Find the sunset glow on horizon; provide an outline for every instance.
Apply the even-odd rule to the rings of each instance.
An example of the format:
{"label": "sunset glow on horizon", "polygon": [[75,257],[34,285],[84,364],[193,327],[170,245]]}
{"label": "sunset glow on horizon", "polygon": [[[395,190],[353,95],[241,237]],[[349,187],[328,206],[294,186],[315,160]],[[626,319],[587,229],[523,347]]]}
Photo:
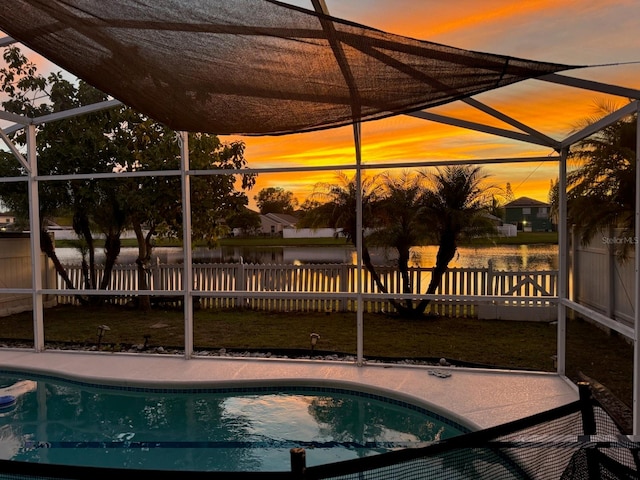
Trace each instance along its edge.
{"label": "sunset glow on horizon", "polygon": [[[474,51],[569,65],[587,67],[567,70],[563,75],[632,88],[640,88],[640,41],[636,34],[640,29],[640,0],[604,0],[600,2],[586,2],[582,0],[536,0],[516,2],[509,0],[454,0],[448,3],[437,0],[326,0],[329,13],[335,17],[400,35]],[[489,160],[515,157],[556,158],[554,149],[402,115],[362,123],[362,163],[366,165]],[[318,183],[332,183],[338,170],[351,176],[356,161],[353,129],[349,126],[306,133],[278,136],[220,136],[223,141],[242,140],[246,145],[245,156],[250,168],[333,166],[332,170],[291,173],[259,173],[255,187],[248,193],[251,208],[256,208],[253,198],[262,188],[279,187],[292,192],[301,205]],[[593,116],[598,103],[611,102],[620,107],[626,103],[626,99],[537,80],[529,80],[478,95],[473,98],[555,140],[563,140],[574,130],[580,121]],[[525,163],[496,163],[483,166],[491,184],[504,189],[509,182],[516,197],[525,196],[547,202],[550,183],[558,178],[558,166],[556,161],[533,161]],[[513,131],[515,128],[461,101],[428,110],[433,113]],[[44,73],[58,70],[32,51],[28,56]],[[312,9],[311,0],[284,0],[295,6]]]}
{"label": "sunset glow on horizon", "polygon": [[[327,0],[328,11],[334,16],[397,34],[467,49],[572,65],[596,65],[640,61],[640,41],[633,37],[640,24],[637,12],[638,2],[609,0],[588,5],[578,0],[516,2],[497,0],[482,2],[459,0],[452,2],[401,0],[390,2],[379,0]],[[557,155],[552,149],[400,115],[362,124],[362,164],[467,160],[516,157],[544,157]],[[597,102],[610,101],[622,107],[626,99],[534,80],[530,80],[480,95],[476,99],[558,141],[569,135],[580,121],[593,115]],[[243,140],[247,146],[245,154],[251,167],[334,165],[352,165],[356,162],[352,127],[275,137],[228,137]],[[547,202],[550,182],[558,177],[558,162],[535,162],[531,163],[488,165],[482,168],[490,175],[489,182],[501,188],[509,182],[515,194]],[[263,188],[275,186],[291,191],[301,204],[318,183],[335,181],[335,171],[294,173],[260,174],[250,198]],[[640,89],[640,64],[569,70],[565,75]],[[459,102],[430,111],[506,129],[513,128],[467,105]],[[308,8],[307,2],[300,0],[288,2]]]}

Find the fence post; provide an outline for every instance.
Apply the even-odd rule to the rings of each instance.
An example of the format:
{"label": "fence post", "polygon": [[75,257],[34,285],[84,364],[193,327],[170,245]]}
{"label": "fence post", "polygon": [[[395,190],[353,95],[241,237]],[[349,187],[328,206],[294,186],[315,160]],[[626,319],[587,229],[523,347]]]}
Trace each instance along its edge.
{"label": "fence post", "polygon": [[161,284],[160,275],[160,261],[159,257],[156,257],[156,263],[151,265],[151,275],[149,289],[154,290],[162,288]]}
{"label": "fence post", "polygon": [[493,295],[494,293],[494,286],[493,288],[494,278],[493,262],[490,258],[490,260],[488,260],[487,275],[486,284],[486,289],[485,294],[488,295]]}
{"label": "fence post", "polygon": [[[240,263],[236,270],[235,289],[236,291],[240,290],[244,291],[247,290],[246,279],[245,265],[242,257]],[[245,297],[241,299],[238,297],[235,298],[236,307],[240,306],[244,307],[248,299]]]}
{"label": "fence post", "polygon": [[[344,262],[341,266],[340,280],[340,284],[339,288],[341,293],[345,293],[349,292],[348,287],[349,266]],[[343,297],[340,301],[340,311],[347,312],[348,302],[347,298]]]}
{"label": "fence post", "polygon": [[578,382],[580,405],[582,419],[583,431],[584,435],[594,435],[597,433],[594,412],[591,402],[591,392],[589,382]]}
{"label": "fence post", "polygon": [[[607,293],[606,314],[609,318],[614,319],[615,311],[615,297],[616,253],[614,244],[608,242],[605,246],[607,271],[606,270],[607,286]],[[615,230],[610,226],[607,233],[611,239],[616,234]]]}
{"label": "fence post", "polygon": [[[587,441],[591,435],[597,435],[596,422],[593,407],[591,401],[591,390],[588,382],[578,382],[580,407],[581,411],[583,429],[583,433]],[[589,479],[597,479],[601,478],[600,472],[599,460],[596,455],[597,451],[592,448],[585,448],[588,476]]]}
{"label": "fence post", "polygon": [[290,449],[291,467],[291,471],[295,478],[303,479],[306,468],[306,453],[305,449],[300,447]]}

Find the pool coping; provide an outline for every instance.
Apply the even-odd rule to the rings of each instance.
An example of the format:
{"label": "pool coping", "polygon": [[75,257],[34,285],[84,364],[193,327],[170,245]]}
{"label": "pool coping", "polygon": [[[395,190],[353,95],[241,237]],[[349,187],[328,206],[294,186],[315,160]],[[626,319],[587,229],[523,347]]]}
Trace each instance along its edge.
{"label": "pool coping", "polygon": [[420,406],[474,430],[495,426],[568,404],[578,399],[578,388],[567,378],[556,373],[510,370],[397,364],[377,362],[358,366],[353,362],[329,360],[231,357],[205,357],[195,356],[189,359],[178,355],[134,353],[112,353],[52,350],[38,352],[28,349],[0,348],[0,369],[44,374],[88,383],[155,388],[228,388],[242,386],[252,387],[274,385],[336,387],[384,396]]}

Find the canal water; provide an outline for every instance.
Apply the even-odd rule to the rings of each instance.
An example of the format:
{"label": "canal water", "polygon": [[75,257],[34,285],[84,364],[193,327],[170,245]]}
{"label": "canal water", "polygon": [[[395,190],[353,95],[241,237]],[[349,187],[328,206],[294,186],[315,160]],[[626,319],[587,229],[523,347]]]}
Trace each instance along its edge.
{"label": "canal water", "polygon": [[[356,256],[353,248],[329,246],[312,246],[308,247],[239,247],[197,248],[193,251],[194,263],[232,263],[291,264],[295,265],[337,263],[355,264]],[[494,269],[511,271],[526,270],[556,270],[558,266],[558,245],[502,245],[487,247],[459,247],[456,256],[448,266],[460,268],[486,268],[491,261]],[[412,249],[411,266],[433,267],[435,263],[437,246],[424,246]],[[161,247],[154,249],[152,261],[165,264],[182,263],[183,256],[182,249],[177,247]],[[377,265],[393,265],[395,261],[394,250],[372,249],[372,262]],[[79,264],[82,258],[76,248],[56,248],[57,254],[63,264]],[[124,264],[133,264],[137,255],[137,248],[123,248],[117,263]],[[97,250],[97,261],[101,262],[105,259],[101,250]]]}

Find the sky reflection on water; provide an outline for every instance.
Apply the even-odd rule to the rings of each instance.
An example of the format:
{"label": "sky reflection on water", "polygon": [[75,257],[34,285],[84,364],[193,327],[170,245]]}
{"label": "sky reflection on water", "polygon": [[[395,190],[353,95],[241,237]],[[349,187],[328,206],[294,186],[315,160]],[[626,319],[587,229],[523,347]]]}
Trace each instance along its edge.
{"label": "sky reflection on water", "polygon": [[[220,247],[212,249],[196,248],[193,253],[194,261],[198,263],[230,263],[295,264],[356,263],[356,255],[352,248],[344,247],[310,246],[312,247]],[[491,260],[494,270],[556,270],[558,266],[558,252],[557,245],[503,245],[490,247],[460,247],[456,256],[450,263],[450,267],[467,268],[486,268]],[[410,266],[434,267],[437,250],[435,246],[413,248]],[[162,263],[182,263],[183,256],[182,249],[178,247],[164,247],[154,249],[152,261]],[[372,249],[372,259],[376,265],[393,265],[396,258],[392,250]],[[57,253],[63,264],[79,264],[81,260],[78,250],[71,248],[57,248]],[[134,264],[137,253],[137,248],[123,248],[118,263],[123,264]],[[103,252],[97,251],[97,261],[101,263],[104,259]]]}

